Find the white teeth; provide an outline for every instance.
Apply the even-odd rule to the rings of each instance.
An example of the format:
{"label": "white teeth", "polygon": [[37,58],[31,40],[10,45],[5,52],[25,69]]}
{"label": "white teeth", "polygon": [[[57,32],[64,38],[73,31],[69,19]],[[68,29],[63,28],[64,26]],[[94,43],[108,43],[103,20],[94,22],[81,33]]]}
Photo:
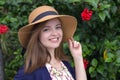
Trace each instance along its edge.
{"label": "white teeth", "polygon": [[57,40],[57,38],[53,38],[55,39],[51,39],[53,40]]}
{"label": "white teeth", "polygon": [[53,41],[57,41],[59,39],[55,38],[53,38],[49,40]]}

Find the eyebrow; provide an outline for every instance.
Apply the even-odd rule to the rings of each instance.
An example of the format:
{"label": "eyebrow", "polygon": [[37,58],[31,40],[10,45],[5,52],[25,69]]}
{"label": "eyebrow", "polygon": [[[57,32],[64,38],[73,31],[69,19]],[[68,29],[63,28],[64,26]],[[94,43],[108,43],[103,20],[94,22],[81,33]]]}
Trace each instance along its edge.
{"label": "eyebrow", "polygon": [[[47,27],[51,27],[49,26],[44,26],[44,28]],[[55,26],[60,25],[62,24],[58,24]]]}

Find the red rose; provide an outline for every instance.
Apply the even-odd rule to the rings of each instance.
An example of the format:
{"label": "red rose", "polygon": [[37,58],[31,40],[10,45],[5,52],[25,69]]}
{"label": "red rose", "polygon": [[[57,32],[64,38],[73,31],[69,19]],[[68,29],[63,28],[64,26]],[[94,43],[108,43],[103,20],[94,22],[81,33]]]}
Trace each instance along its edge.
{"label": "red rose", "polygon": [[86,20],[86,21],[90,20],[93,13],[93,11],[89,11],[88,8],[85,8],[83,12],[81,14],[82,20]]}
{"label": "red rose", "polygon": [[0,34],[4,34],[8,32],[7,31],[10,29],[5,25],[0,25]]}
{"label": "red rose", "polygon": [[85,59],[83,59],[83,61],[85,69],[87,68],[89,62]]}

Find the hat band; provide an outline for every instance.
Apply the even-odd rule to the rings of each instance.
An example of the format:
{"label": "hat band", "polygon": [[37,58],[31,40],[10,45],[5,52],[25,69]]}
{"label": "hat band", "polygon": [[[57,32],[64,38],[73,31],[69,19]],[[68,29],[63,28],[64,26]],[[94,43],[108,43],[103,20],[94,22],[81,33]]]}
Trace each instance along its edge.
{"label": "hat band", "polygon": [[34,22],[46,16],[51,15],[57,15],[57,13],[53,11],[47,11],[43,13],[38,15],[32,22]]}

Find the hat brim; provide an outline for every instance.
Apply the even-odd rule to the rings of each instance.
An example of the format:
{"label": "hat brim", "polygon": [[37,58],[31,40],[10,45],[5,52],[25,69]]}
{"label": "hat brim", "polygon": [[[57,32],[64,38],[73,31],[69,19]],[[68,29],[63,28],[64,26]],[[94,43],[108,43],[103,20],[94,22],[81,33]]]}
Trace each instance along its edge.
{"label": "hat brim", "polygon": [[19,29],[18,33],[18,37],[21,44],[24,48],[26,48],[29,41],[30,36],[31,34],[31,30],[33,26],[34,25],[38,23],[40,23],[51,19],[58,18],[62,21],[62,25],[63,35],[64,33],[63,37],[63,41],[65,42],[74,35],[75,29],[76,31],[77,22],[76,18],[72,16],[66,15],[50,15],[52,16],[47,16],[35,22],[31,23],[27,24],[29,25],[23,26],[23,27]]}

